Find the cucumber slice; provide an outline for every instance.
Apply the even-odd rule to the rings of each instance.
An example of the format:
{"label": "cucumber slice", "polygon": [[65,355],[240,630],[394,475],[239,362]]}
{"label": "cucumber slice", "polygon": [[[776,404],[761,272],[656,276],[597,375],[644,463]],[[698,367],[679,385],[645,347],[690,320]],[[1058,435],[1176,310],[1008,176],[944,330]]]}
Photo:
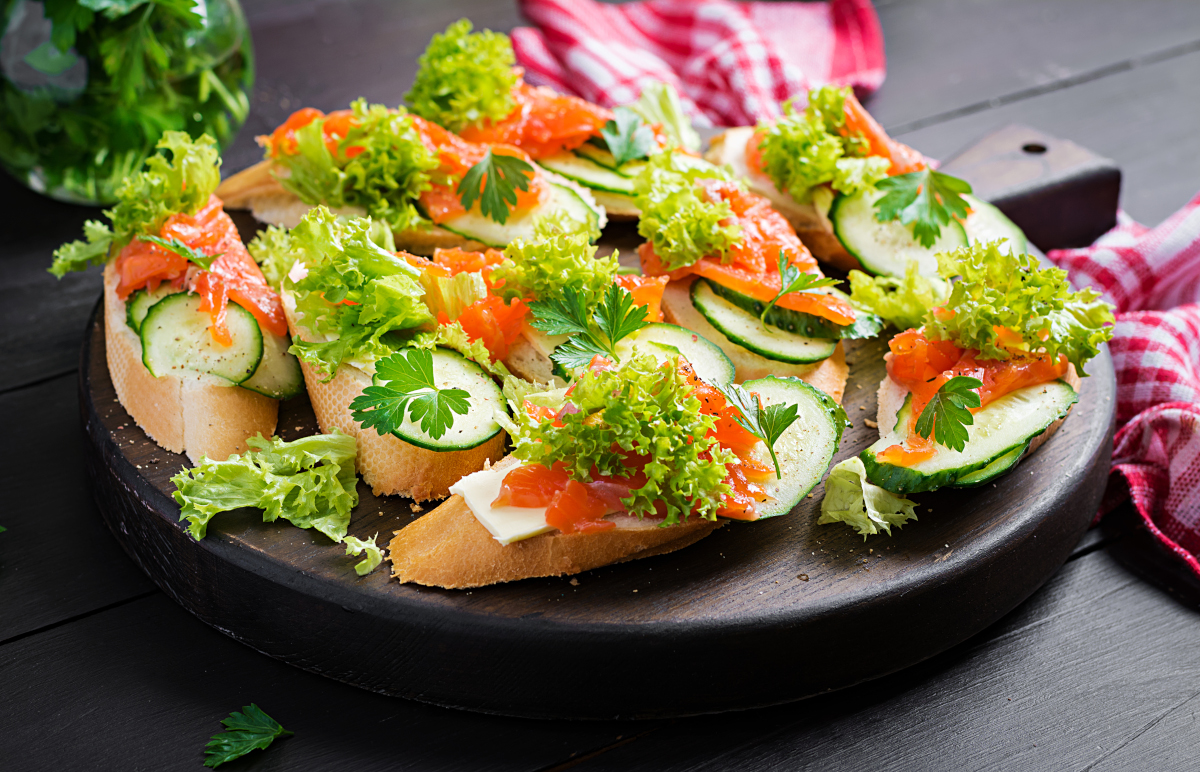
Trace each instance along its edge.
{"label": "cucumber slice", "polygon": [[156,377],[187,371],[206,373],[223,378],[235,385],[247,380],[257,369],[263,356],[262,334],[252,314],[234,303],[228,304],[226,322],[232,341],[231,346],[224,346],[214,341],[208,330],[211,320],[209,314],[199,311],[201,300],[198,295],[182,292],[169,295],[151,307],[142,322],[140,333],[143,350],[143,362],[149,372]]}
{"label": "cucumber slice", "polygon": [[[590,188],[609,192],[632,195],[634,191],[634,180],[613,169],[600,164],[587,157],[567,151],[540,159],[536,162],[542,167]],[[636,161],[626,165],[632,168]]]}
{"label": "cucumber slice", "polygon": [[709,383],[727,385],[733,382],[735,372],[733,364],[719,347],[696,333],[673,324],[653,323],[618,343],[617,352],[622,359],[634,351],[654,356],[660,362],[679,356],[691,364],[698,377]]}
{"label": "cucumber slice", "polygon": [[697,280],[692,285],[690,294],[692,303],[711,325],[732,342],[766,358],[777,361],[798,364],[818,362],[832,355],[837,343],[836,339],[807,337],[765,324],[754,314],[718,295],[707,280]]}
{"label": "cucumber slice", "polygon": [[956,220],[942,227],[940,235],[932,247],[926,248],[916,241],[910,228],[895,220],[883,223],[876,221],[874,203],[885,194],[878,189],[866,189],[851,196],[839,196],[835,198],[829,214],[836,236],[849,253],[858,259],[865,270],[872,274],[902,277],[909,261],[918,261],[921,275],[938,276],[936,253],[950,251],[968,244],[963,226]]}
{"label": "cucumber slice", "polygon": [[[870,481],[894,493],[907,494],[933,490],[947,486],[964,487],[982,484],[1010,470],[1023,456],[1031,441],[1064,416],[1078,399],[1075,390],[1063,380],[1018,389],[991,403],[974,415],[974,424],[967,427],[969,438],[962,452],[938,445],[933,457],[905,467],[877,461],[875,454],[892,445],[904,445],[911,409],[911,393],[905,398],[893,428],[860,455]],[[884,388],[901,389],[889,379]]]}
{"label": "cucumber slice", "polygon": [[[854,324],[849,326],[838,325],[826,319],[810,314],[774,306],[766,315],[765,323],[784,331],[811,338],[854,339],[875,337],[883,327],[883,321],[879,316],[858,310]],[[714,293],[756,317],[762,313],[765,303],[708,280],[704,279]],[[837,295],[849,302],[848,296],[833,287],[822,287],[817,292]]]}
{"label": "cucumber slice", "polygon": [[269,333],[263,333],[263,355],[261,361],[251,377],[239,384],[242,387],[274,399],[288,399],[297,395],[304,391],[303,375],[297,358],[289,353],[290,339],[288,335],[278,336]]}
{"label": "cucumber slice", "polygon": [[574,154],[625,177],[636,178],[645,164],[645,161],[631,161],[619,166],[615,158],[609,150],[602,139],[593,138],[573,151]]}
{"label": "cucumber slice", "polygon": [[972,211],[963,224],[968,239],[972,244],[1000,239],[1008,239],[1001,249],[1005,252],[1022,254],[1028,252],[1028,242],[1024,232],[995,206],[972,195],[966,194],[962,197],[967,201]]}
{"label": "cucumber slice", "polygon": [[[438,348],[433,351],[433,367],[434,381],[438,388],[461,388],[469,393],[469,408],[466,414],[456,415],[454,423],[444,435],[437,439],[432,438],[408,417],[393,434],[401,440],[425,449],[439,452],[465,450],[476,447],[496,436],[502,430],[494,418],[494,410],[504,410],[505,401],[501,390],[492,379],[479,365],[450,349]],[[376,374],[372,379],[375,385],[385,385]]]}
{"label": "cucumber slice", "polygon": [[590,222],[597,227],[603,227],[602,211],[585,200],[578,191],[565,184],[550,183],[551,194],[534,209],[522,216],[510,219],[504,224],[498,223],[475,211],[470,211],[439,224],[444,229],[496,248],[503,248],[516,239],[532,240],[534,236],[534,227],[539,217],[553,212],[562,211],[572,218],[583,222]]}
{"label": "cucumber slice", "polygon": [[[782,479],[773,477],[763,485],[771,499],[759,505],[759,518],[764,518],[787,514],[823,479],[839,446],[846,419],[843,409],[829,396],[797,378],[769,376],[758,380],[746,381],[743,385],[746,389],[759,395],[764,405],[795,403],[798,407],[798,419],[777,441],[774,446],[782,474]],[[765,447],[761,447],[755,458],[769,465],[772,461]]]}
{"label": "cucumber slice", "polygon": [[136,332],[140,332],[141,324],[150,308],[166,296],[182,291],[168,284],[162,283],[153,293],[146,289],[139,290],[132,294],[126,301],[127,313],[127,325]]}

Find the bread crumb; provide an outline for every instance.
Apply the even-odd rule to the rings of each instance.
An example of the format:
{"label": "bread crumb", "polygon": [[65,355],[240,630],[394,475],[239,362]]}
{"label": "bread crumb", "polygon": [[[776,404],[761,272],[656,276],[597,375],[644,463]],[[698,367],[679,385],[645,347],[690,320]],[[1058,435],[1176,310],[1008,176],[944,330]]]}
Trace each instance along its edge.
{"label": "bread crumb", "polygon": [[639,590],[635,589],[631,592],[637,593],[638,591]]}
{"label": "bread crumb", "polygon": [[579,586],[579,582],[577,578],[572,578],[569,582],[570,585],[575,586]]}
{"label": "bread crumb", "polygon": [[858,408],[860,411],[864,411],[866,410],[865,406],[860,405]]}
{"label": "bread crumb", "polygon": [[807,582],[809,579],[808,575],[806,573],[802,573],[797,576],[797,578],[801,581]]}
{"label": "bread crumb", "polygon": [[813,495],[814,494],[811,493],[807,494],[807,498],[811,499],[812,497],[813,499]]}
{"label": "bread crumb", "polygon": [[879,424],[874,420],[867,418],[869,419],[864,419],[864,425],[870,428],[877,429]]}
{"label": "bread crumb", "polygon": [[414,502],[410,504],[410,508],[412,512],[417,513],[423,512],[423,508],[418,502]]}
{"label": "bread crumb", "polygon": [[296,431],[302,431],[302,427],[300,426],[295,426],[294,429]]}

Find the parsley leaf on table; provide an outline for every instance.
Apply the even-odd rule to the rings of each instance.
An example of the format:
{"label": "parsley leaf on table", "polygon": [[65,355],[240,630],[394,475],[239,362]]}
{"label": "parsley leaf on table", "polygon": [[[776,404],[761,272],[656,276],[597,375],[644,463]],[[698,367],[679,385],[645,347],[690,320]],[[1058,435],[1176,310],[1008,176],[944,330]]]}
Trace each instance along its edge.
{"label": "parsley leaf on table", "polygon": [[267,749],[276,738],[290,736],[294,734],[286,729],[252,703],[242,708],[243,712],[232,712],[228,718],[221,720],[226,730],[214,735],[205,747],[205,759],[204,766],[213,768],[242,756],[256,749]]}
{"label": "parsley leaf on table", "polygon": [[973,192],[970,184],[963,180],[928,169],[886,178],[876,183],[876,187],[886,193],[875,202],[876,220],[883,222],[899,219],[901,223],[913,226],[914,237],[925,247],[931,247],[940,234],[942,226],[949,224],[954,216],[966,218],[969,207],[961,195]]}
{"label": "parsley leaf on table", "polygon": [[178,255],[195,264],[206,271],[210,271],[212,263],[219,257],[224,254],[223,252],[212,255],[206,255],[193,249],[174,237],[168,241],[160,237],[151,235],[140,236],[140,240],[150,243]]}
{"label": "parsley leaf on table", "polygon": [[516,190],[527,191],[534,172],[533,167],[522,159],[514,156],[494,154],[490,148],[484,157],[467,171],[457,187],[456,192],[464,208],[470,211],[476,200],[480,201],[481,214],[503,225],[509,216],[510,210],[517,202]]}
{"label": "parsley leaf on table", "polygon": [[778,301],[786,294],[811,290],[817,288],[836,285],[838,280],[827,278],[823,278],[816,275],[804,272],[791,263],[781,248],[778,259],[778,268],[781,279],[781,291],[764,307],[759,319],[765,322],[765,317]]}
{"label": "parsley leaf on table", "polygon": [[969,437],[965,426],[973,425],[973,417],[967,408],[978,408],[981,404],[980,396],[975,390],[983,386],[979,379],[965,376],[957,376],[945,382],[924,408],[916,423],[915,430],[921,437],[928,438],[932,432],[937,443],[957,451],[962,451]]}
{"label": "parsley leaf on table", "polygon": [[381,435],[393,433],[404,423],[406,413],[413,422],[419,422],[420,428],[433,439],[441,439],[454,423],[456,416],[468,413],[470,394],[461,388],[439,389],[434,382],[432,353],[427,349],[406,349],[390,355],[379,362],[376,369],[379,380],[387,384],[367,386],[351,403],[352,416],[364,429],[373,428]]}
{"label": "parsley leaf on table", "polygon": [[735,407],[739,413],[734,419],[745,429],[765,443],[773,461],[778,480],[783,477],[773,445],[798,418],[798,405],[793,403],[789,404],[775,404],[762,407],[757,395],[736,384],[723,387],[717,384],[716,388],[725,396],[728,403]]}
{"label": "parsley leaf on table", "polygon": [[560,346],[551,354],[551,358],[563,367],[573,369],[587,366],[597,354],[619,362],[616,347],[618,342],[648,325],[646,319],[647,305],[634,305],[632,293],[612,283],[608,288],[593,314],[589,318],[582,293],[570,285],[564,287],[562,297],[531,302],[529,306],[533,314],[532,327],[552,335],[573,335],[570,339]]}
{"label": "parsley leaf on table", "polygon": [[657,147],[657,142],[650,126],[645,123],[639,114],[627,107],[616,107],[613,111],[614,119],[608,121],[600,131],[618,167],[631,160],[647,158]]}

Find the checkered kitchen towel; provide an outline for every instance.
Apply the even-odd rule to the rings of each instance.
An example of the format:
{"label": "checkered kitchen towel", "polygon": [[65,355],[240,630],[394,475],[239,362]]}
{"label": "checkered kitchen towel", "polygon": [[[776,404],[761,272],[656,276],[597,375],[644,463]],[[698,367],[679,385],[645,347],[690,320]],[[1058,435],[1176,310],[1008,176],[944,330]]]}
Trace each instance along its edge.
{"label": "checkered kitchen towel", "polygon": [[697,126],[740,126],[777,116],[784,100],[825,84],[850,85],[864,92],[879,88],[885,77],[884,45],[878,19],[870,0],[829,0],[825,2],[733,2],[729,0],[649,0],[618,5],[601,4],[592,0],[517,0],[521,11],[537,28],[521,27],[512,32],[513,47],[529,81],[608,106],[636,101],[645,84],[660,80],[674,85]]}
{"label": "checkered kitchen towel", "polygon": [[1198,194],[1189,204],[1152,230],[1123,216],[1116,227],[1089,248],[1051,251],[1048,258],[1069,272],[1076,285],[1094,287],[1117,307],[1117,327],[1110,347],[1116,367],[1118,388],[1117,431],[1106,509],[1124,500],[1126,489],[1150,531],[1200,577],[1200,329],[1200,198]]}

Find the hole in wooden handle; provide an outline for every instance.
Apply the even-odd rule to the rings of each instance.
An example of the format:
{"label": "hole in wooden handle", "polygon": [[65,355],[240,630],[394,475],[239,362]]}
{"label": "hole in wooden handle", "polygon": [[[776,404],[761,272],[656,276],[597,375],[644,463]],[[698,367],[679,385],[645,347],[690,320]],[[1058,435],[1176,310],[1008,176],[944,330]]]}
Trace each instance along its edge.
{"label": "hole in wooden handle", "polygon": [[1044,144],[1038,143],[1028,143],[1022,146],[1022,150],[1027,153],[1034,154],[1042,154],[1046,152],[1047,148]]}

